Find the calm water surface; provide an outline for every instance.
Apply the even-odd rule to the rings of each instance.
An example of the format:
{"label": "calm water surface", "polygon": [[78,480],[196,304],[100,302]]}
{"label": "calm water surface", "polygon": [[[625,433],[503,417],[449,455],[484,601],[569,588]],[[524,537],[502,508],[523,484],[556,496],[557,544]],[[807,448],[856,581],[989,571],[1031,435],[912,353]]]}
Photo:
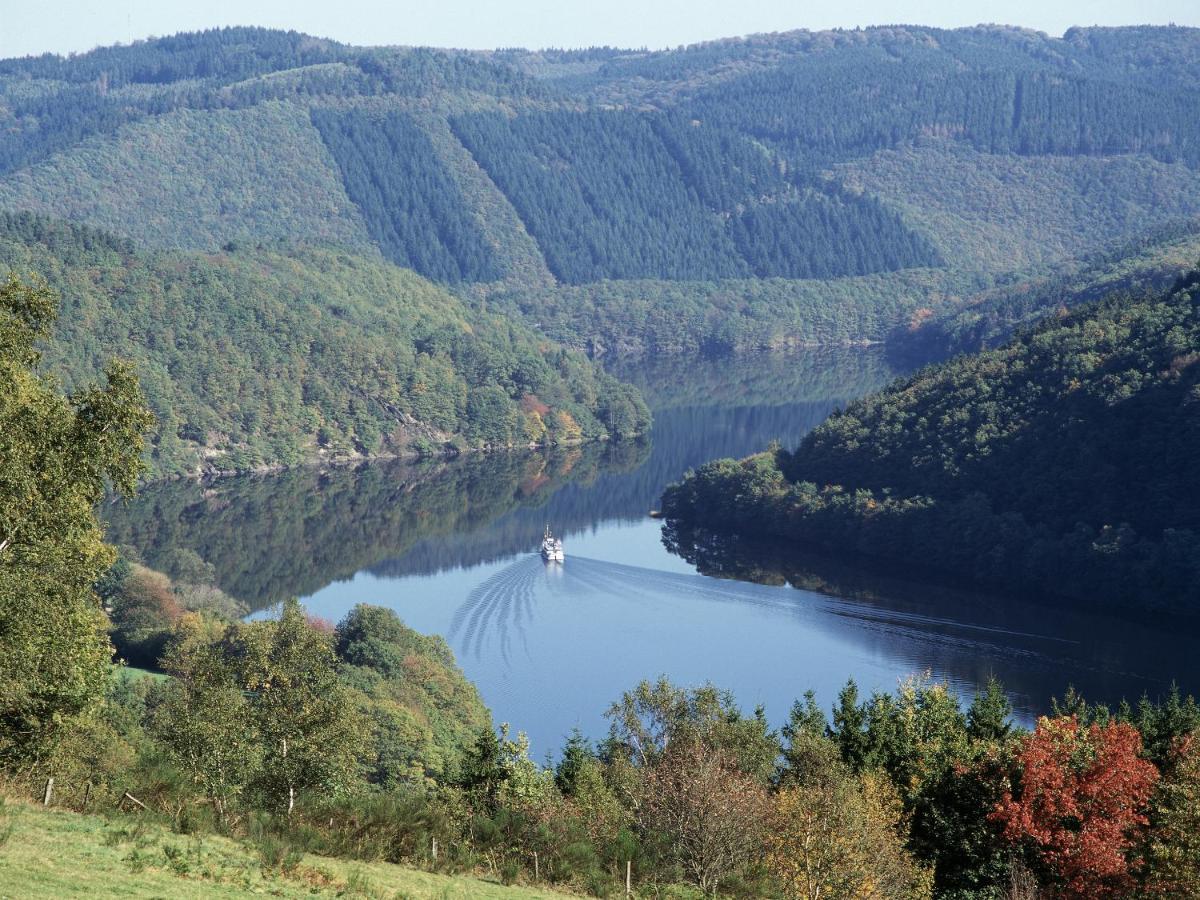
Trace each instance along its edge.
{"label": "calm water surface", "polygon": [[[420,466],[377,464],[350,470],[288,472],[280,476],[152,486],[130,507],[110,510],[112,540],[136,546],[150,564],[168,571],[207,564],[222,588],[262,612],[288,595],[301,596],[312,613],[336,621],[358,602],[391,606],[412,628],[445,636],[497,719],[529,733],[535,755],[555,751],[573,726],[599,737],[606,705],[639,680],[665,674],[683,685],[710,681],[732,690],[747,709],[763,703],[772,722],[781,723],[795,698],[811,687],[826,707],[849,676],[865,690],[894,688],[898,679],[927,670],[965,695],[993,674],[1004,682],[1025,721],[1046,710],[1049,698],[1071,683],[1090,697],[1113,699],[1161,693],[1174,678],[1188,691],[1200,687],[1191,630],[1125,622],[1107,616],[1047,609],[1017,597],[985,597],[863,572],[822,559],[741,549],[728,558],[697,561],[701,570],[734,577],[711,577],[663,546],[660,523],[647,517],[665,485],[710,458],[754,452],[776,439],[790,446],[838,406],[885,381],[891,374],[880,352],[847,351],[722,361],[684,360],[618,373],[640,383],[655,409],[655,431],[645,443],[547,454],[513,454]],[[534,553],[544,522],[564,537],[567,560],[549,567]]]}

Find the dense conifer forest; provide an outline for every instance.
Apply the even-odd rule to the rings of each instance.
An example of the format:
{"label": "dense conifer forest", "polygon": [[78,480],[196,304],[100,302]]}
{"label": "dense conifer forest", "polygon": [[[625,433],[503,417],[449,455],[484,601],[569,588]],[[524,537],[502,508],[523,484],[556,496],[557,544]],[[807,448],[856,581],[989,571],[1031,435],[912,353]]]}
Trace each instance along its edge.
{"label": "dense conifer forest", "polygon": [[570,285],[610,279],[651,278],[682,280],[749,277],[826,278],[938,264],[938,257],[928,241],[906,229],[898,216],[865,197],[846,197],[789,181],[767,154],[733,133],[722,134],[695,122],[625,113],[600,112],[583,114],[541,113],[512,118],[497,114],[458,117],[452,123],[460,139],[514,204],[543,249],[552,273]]}
{"label": "dense conifer forest", "polygon": [[481,230],[466,217],[467,210],[457,186],[442,166],[435,164],[429,138],[406,114],[391,114],[376,122],[361,114],[340,115],[314,111],[312,119],[338,163],[347,192],[361,211],[369,233],[388,259],[400,266],[414,270],[434,280],[446,282],[495,280],[497,273]]}

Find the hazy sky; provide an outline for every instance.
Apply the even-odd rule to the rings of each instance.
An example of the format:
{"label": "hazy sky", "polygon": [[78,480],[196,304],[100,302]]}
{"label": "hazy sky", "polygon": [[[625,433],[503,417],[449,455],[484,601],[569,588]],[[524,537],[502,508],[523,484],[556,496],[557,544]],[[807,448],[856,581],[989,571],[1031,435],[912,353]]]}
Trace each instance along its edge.
{"label": "hazy sky", "polygon": [[0,0],[0,57],[42,53],[84,51],[95,46],[223,25],[258,25],[294,29],[355,44],[413,44],[475,48],[609,45],[663,47],[755,32],[908,23],[951,27],[986,22],[1017,24],[1059,35],[1070,25],[1167,24],[1200,25],[1199,0],[935,0],[895,2],[876,0],[591,0],[503,0],[489,3],[478,0],[207,0]]}

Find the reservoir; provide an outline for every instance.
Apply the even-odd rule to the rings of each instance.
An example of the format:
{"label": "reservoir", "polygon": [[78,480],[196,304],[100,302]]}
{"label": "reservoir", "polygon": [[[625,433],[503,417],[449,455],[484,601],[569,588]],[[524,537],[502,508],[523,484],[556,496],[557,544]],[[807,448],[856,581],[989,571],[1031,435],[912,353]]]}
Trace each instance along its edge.
{"label": "reservoir", "polygon": [[[417,464],[380,461],[355,467],[301,468],[275,475],[149,485],[128,506],[108,505],[109,539],[170,574],[200,564],[218,586],[259,616],[288,596],[300,596],[311,614],[335,623],[359,602],[391,607],[416,630],[443,636],[497,720],[529,734],[535,758],[555,753],[575,726],[596,739],[606,734],[605,708],[640,680],[664,675],[685,686],[709,681],[732,692],[747,711],[761,704],[773,725],[782,724],[793,701],[811,688],[827,710],[848,677],[863,691],[893,690],[901,678],[928,673],[967,697],[991,676],[1001,679],[1024,723],[1049,710],[1050,699],[1072,686],[1089,698],[1111,702],[1163,694],[1174,680],[1187,692],[1200,688],[1194,629],[1154,621],[1136,623],[1105,614],[1052,607],[1029,598],[988,596],[783,548],[729,547],[719,553],[679,555],[663,541],[663,523],[648,517],[665,486],[707,460],[761,451],[773,440],[791,447],[835,409],[895,376],[882,350],[847,349],[718,359],[671,359],[616,371],[641,387],[655,413],[654,432],[640,442],[534,452],[479,454]],[[565,562],[546,564],[537,550],[547,524],[565,542]]]}

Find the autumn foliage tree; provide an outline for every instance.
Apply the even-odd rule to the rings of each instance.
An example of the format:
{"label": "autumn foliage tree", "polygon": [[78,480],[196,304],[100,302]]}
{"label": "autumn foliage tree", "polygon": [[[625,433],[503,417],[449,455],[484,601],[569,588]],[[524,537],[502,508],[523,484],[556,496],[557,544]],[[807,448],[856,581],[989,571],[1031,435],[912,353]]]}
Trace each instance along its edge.
{"label": "autumn foliage tree", "polygon": [[1154,896],[1181,898],[1200,898],[1200,740],[1197,735],[1189,735],[1178,742],[1166,774],[1160,783],[1154,799],[1155,826],[1149,852],[1149,887]]}
{"label": "autumn foliage tree", "polygon": [[1141,757],[1141,736],[1134,726],[1121,722],[1083,727],[1075,716],[1041,719],[1018,755],[1019,786],[1007,792],[991,816],[1003,825],[1005,838],[1032,851],[1058,895],[1070,898],[1125,897],[1133,887],[1132,870],[1138,865],[1135,849],[1148,820],[1145,811],[1159,774],[1153,765]]}

